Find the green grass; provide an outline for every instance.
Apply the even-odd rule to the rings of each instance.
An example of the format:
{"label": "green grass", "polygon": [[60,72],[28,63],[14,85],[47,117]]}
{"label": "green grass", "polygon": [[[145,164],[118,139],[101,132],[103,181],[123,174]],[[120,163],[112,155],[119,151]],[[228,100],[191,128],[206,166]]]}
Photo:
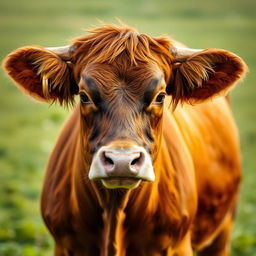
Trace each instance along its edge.
{"label": "green grass", "polygon": [[[212,47],[228,49],[240,55],[248,64],[250,71],[243,83],[238,85],[232,93],[232,103],[241,136],[241,148],[243,156],[243,166],[244,176],[241,191],[241,196],[232,241],[232,255],[239,256],[256,256],[256,194],[254,190],[256,186],[256,110],[256,73],[254,72],[256,64],[256,2],[252,0],[217,0],[213,1],[191,0],[170,1],[166,0],[100,0],[89,1],[83,0],[64,1],[58,0],[54,1],[50,0],[39,1],[25,0],[1,0],[0,5],[0,55],[1,59],[14,49],[26,45],[38,45],[51,46],[64,45],[71,39],[82,34],[82,30],[98,24],[97,19],[113,23],[117,23],[115,19],[117,17],[142,32],[155,36],[163,34],[168,34],[192,47],[199,48],[207,48]],[[52,241],[40,217],[40,193],[47,159],[61,126],[68,112],[57,106],[49,106],[32,101],[18,91],[1,70],[0,77],[0,220],[0,256],[37,256],[52,255]]]}

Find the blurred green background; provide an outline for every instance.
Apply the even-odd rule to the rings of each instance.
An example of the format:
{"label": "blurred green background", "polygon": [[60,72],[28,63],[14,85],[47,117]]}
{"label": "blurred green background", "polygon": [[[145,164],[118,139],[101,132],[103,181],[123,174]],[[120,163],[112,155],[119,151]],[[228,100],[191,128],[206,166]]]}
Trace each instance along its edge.
{"label": "blurred green background", "polygon": [[[82,30],[98,24],[97,19],[112,23],[117,23],[116,16],[129,25],[135,27],[140,31],[154,36],[168,34],[191,47],[198,48],[222,48],[230,50],[242,57],[248,65],[250,70],[244,82],[239,84],[232,92],[232,104],[241,135],[241,146],[243,157],[243,167],[244,175],[238,212],[232,238],[232,255],[238,256],[256,256],[256,177],[255,173],[256,157],[256,73],[254,72],[256,64],[256,0],[217,0],[213,1],[199,0],[110,0],[106,1],[100,0],[89,1],[85,0],[62,1],[46,0],[42,1],[32,0],[0,0],[0,56],[1,60],[12,50],[25,45],[35,45],[52,46],[65,45],[71,39],[82,34]],[[0,75],[0,232],[0,256],[38,256],[52,255],[52,241],[40,217],[39,202],[45,167],[50,152],[61,126],[69,111],[56,106],[50,106],[32,101],[17,90],[13,84],[4,74],[2,69]]]}

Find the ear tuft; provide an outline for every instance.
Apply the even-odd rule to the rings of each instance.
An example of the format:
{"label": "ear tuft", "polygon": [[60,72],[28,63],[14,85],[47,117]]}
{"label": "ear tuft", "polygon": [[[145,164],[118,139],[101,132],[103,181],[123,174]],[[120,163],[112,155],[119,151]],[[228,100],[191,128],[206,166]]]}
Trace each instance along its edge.
{"label": "ear tuft", "polygon": [[54,101],[58,100],[60,104],[73,104],[74,99],[73,98],[73,94],[71,90],[72,89],[71,82],[71,70],[69,70],[69,67],[65,61],[64,61],[58,56],[51,52],[46,51],[45,54],[40,54],[35,60],[33,64],[37,70],[37,74],[40,75],[42,83],[42,93],[46,99],[51,99]]}
{"label": "ear tuft", "polygon": [[174,68],[174,85],[176,85],[172,87],[174,89],[169,92],[172,94],[173,98],[172,97],[174,107],[178,104],[180,100],[185,100],[191,93],[194,89],[202,87],[203,83],[209,78],[210,73],[213,73],[214,71],[211,64],[207,60],[203,59],[196,58],[194,59],[188,60],[182,63],[176,64]]}

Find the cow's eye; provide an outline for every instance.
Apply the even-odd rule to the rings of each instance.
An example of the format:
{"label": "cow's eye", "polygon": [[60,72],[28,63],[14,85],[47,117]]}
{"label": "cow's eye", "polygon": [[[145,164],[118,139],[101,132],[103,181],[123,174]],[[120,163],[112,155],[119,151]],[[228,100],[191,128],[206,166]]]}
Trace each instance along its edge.
{"label": "cow's eye", "polygon": [[80,99],[82,104],[87,104],[91,103],[91,101],[88,96],[84,93],[80,93]]}
{"label": "cow's eye", "polygon": [[164,102],[165,94],[166,93],[160,93],[156,98],[154,103],[157,104],[162,104]]}

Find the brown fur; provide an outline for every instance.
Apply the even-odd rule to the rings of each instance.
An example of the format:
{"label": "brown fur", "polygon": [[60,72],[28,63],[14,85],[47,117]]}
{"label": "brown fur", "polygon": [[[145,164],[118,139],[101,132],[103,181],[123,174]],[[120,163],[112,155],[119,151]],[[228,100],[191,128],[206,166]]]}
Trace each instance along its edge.
{"label": "brown fur", "polygon": [[[68,61],[64,61],[57,55],[43,48],[28,47],[17,50],[8,56],[5,62],[5,67],[8,73],[26,93],[39,100],[48,100],[68,104],[78,91],[86,95],[91,102],[78,105],[64,127],[49,161],[42,196],[42,213],[46,224],[55,239],[55,255],[100,255],[105,256],[144,255],[149,256],[166,255],[192,256],[192,250],[199,251],[202,256],[227,256],[232,221],[231,214],[234,210],[237,198],[240,178],[240,163],[238,135],[229,107],[225,99],[203,102],[227,92],[246,71],[246,66],[240,58],[233,54],[224,50],[210,49],[197,53],[180,63],[168,52],[173,43],[167,38],[152,38],[126,26],[120,27],[105,25],[90,31],[88,35],[73,40],[74,50]],[[88,181],[88,172],[94,153],[103,145],[107,145],[114,141],[122,141],[127,148],[132,143],[144,147],[151,155],[154,167],[156,179],[154,183],[144,182],[135,190],[108,190],[98,181]],[[166,91],[170,95],[163,104],[155,103],[157,96]],[[195,106],[178,104],[183,102],[194,103],[203,103]],[[154,89],[148,87],[155,78],[157,82]],[[93,82],[93,94],[88,81],[88,76]],[[145,92],[149,90],[149,101],[145,102]],[[172,101],[175,112],[169,108]]]}

